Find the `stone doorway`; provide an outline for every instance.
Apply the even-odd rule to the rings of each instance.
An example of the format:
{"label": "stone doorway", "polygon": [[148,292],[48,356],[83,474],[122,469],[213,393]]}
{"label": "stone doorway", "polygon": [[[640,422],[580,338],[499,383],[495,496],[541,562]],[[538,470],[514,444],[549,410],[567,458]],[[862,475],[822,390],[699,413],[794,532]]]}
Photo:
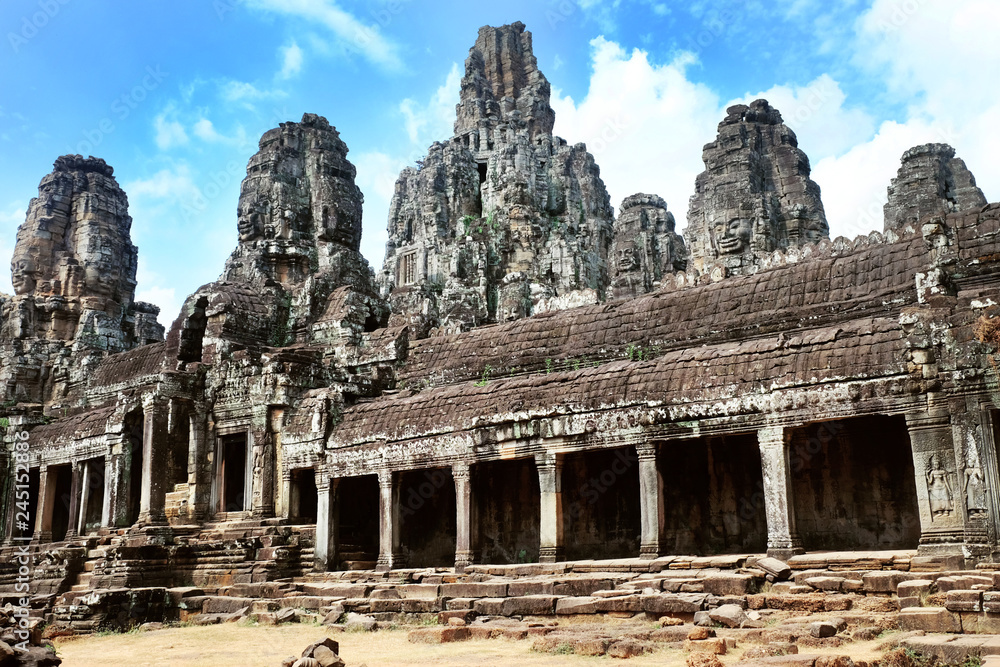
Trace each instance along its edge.
{"label": "stone doorway", "polygon": [[247,471],[247,433],[237,433],[221,436],[219,444],[220,459],[218,475],[219,487],[220,512],[224,513],[245,511],[246,507]]}
{"label": "stone doorway", "polygon": [[455,558],[457,525],[455,488],[449,467],[399,472],[396,482],[399,486],[398,501],[400,545],[407,567],[448,567],[454,565]]}
{"label": "stone doorway", "polygon": [[901,416],[867,416],[810,425],[793,430],[790,441],[790,465],[796,526],[804,550],[911,549],[918,547],[920,528],[912,454],[905,419]]}
{"label": "stone doorway", "polygon": [[562,473],[562,501],[564,525],[565,556],[567,560],[600,559],[637,557],[639,553],[641,526],[640,522],[639,465],[635,448],[625,447],[566,454]]}
{"label": "stone doorway", "polygon": [[370,569],[374,567],[379,551],[380,510],[379,505],[380,493],[377,474],[339,479],[337,488],[338,564],[338,569]]}
{"label": "stone doorway", "polygon": [[144,412],[141,408],[132,411],[126,415],[124,425],[126,450],[123,454],[125,461],[125,473],[128,479],[127,492],[127,512],[125,525],[130,526],[135,524],[138,520],[140,512],[142,476],[142,470],[144,450]]}
{"label": "stone doorway", "polygon": [[87,460],[83,463],[82,478],[83,487],[81,501],[80,534],[85,535],[95,532],[101,527],[105,492],[105,461],[104,457]]}
{"label": "stone doorway", "polygon": [[59,542],[64,540],[71,524],[70,509],[72,494],[72,467],[69,463],[64,465],[49,466],[48,471],[49,478],[48,483],[55,485],[54,500],[51,512],[52,520],[52,542]]}
{"label": "stone doorway", "polygon": [[293,521],[299,523],[316,523],[317,517],[317,509],[318,493],[315,481],[315,471],[312,467],[303,469],[296,469],[291,472],[291,480],[289,518]]}
{"label": "stone doorway", "polygon": [[662,545],[665,553],[707,555],[734,553],[761,553],[767,550],[767,530],[760,453],[755,433],[666,442],[657,449],[657,462],[663,478],[663,502],[666,522]]}
{"label": "stone doorway", "polygon": [[478,563],[505,564],[538,562],[540,543],[540,495],[539,482],[534,459],[518,459],[484,462],[471,467],[471,484],[473,500],[473,534],[471,542]]}

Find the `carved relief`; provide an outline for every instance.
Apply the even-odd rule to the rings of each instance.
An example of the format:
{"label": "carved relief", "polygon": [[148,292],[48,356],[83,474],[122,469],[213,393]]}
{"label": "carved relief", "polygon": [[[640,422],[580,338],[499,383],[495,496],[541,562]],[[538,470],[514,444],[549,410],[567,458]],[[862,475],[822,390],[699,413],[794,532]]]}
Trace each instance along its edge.
{"label": "carved relief", "polygon": [[939,456],[932,453],[928,458],[927,467],[925,474],[927,482],[928,495],[932,517],[946,517],[951,515],[954,509],[953,493],[948,474],[941,466]]}

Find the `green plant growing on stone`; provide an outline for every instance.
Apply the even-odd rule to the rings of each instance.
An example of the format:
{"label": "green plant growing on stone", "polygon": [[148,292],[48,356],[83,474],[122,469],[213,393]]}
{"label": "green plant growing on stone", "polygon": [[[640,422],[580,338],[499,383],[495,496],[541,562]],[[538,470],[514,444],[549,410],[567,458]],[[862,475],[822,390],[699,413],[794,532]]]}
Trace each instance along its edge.
{"label": "green plant growing on stone", "polygon": [[464,230],[464,236],[469,236],[470,232],[471,226],[476,220],[475,216],[469,215],[465,215],[461,220]]}
{"label": "green plant growing on stone", "polygon": [[561,655],[569,655],[574,653],[573,646],[567,642],[558,644],[553,651],[553,653]]}
{"label": "green plant growing on stone", "polygon": [[480,380],[474,383],[476,387],[481,387],[485,386],[488,382],[493,369],[491,365],[487,364],[484,368]]}
{"label": "green plant growing on stone", "polygon": [[545,362],[546,374],[551,373],[553,369],[554,364],[552,359],[550,358],[546,358]]}

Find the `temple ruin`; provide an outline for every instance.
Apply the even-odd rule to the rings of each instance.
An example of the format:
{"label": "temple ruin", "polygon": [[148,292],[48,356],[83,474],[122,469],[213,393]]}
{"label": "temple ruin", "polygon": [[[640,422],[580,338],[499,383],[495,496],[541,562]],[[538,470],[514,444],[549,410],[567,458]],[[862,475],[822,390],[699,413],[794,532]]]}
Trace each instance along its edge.
{"label": "temple ruin", "polygon": [[[777,109],[764,100],[731,107],[707,146],[682,237],[667,203],[656,194],[632,194],[615,213],[592,154],[553,135],[549,87],[532,54],[531,34],[517,24],[482,28],[467,60],[453,134],[400,174],[392,200],[386,261],[376,273],[359,252],[362,198],[345,143],[325,118],[311,114],[266,132],[248,165],[237,208],[238,242],[219,278],[190,295],[165,333],[154,306],[134,301],[137,250],[130,241],[127,199],[108,165],[96,158],[59,156],[18,232],[12,267],[15,296],[0,295],[0,391],[8,420],[4,465],[15,471],[15,431],[29,431],[29,507],[19,507],[5,490],[1,518],[9,549],[26,534],[39,564],[32,583],[42,609],[59,619],[74,595],[119,588],[273,586],[289,578],[437,568],[486,575],[495,567],[551,567],[606,559],[652,564],[732,557],[808,558],[814,552],[898,552],[910,555],[864,561],[873,570],[1000,568],[1000,412],[993,319],[1000,313],[1000,204],[989,204],[952,147],[933,143],[908,150],[888,191],[884,231],[833,240],[808,159]],[[0,566],[0,588],[15,576]]]}

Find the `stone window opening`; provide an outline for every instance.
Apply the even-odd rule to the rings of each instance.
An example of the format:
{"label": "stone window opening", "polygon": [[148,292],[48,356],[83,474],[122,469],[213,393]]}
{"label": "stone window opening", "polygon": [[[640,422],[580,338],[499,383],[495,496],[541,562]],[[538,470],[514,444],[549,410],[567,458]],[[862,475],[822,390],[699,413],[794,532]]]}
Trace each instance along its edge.
{"label": "stone window opening", "polygon": [[364,323],[364,332],[369,333],[373,332],[380,328],[380,322],[377,313],[370,309]]}
{"label": "stone window opening", "polygon": [[399,278],[399,282],[404,285],[411,285],[416,283],[416,253],[410,253],[400,257]]}
{"label": "stone window opening", "polygon": [[477,206],[477,216],[482,218],[483,212],[483,201],[482,190],[487,178],[487,162],[479,162],[478,164],[479,186],[477,190],[477,198],[476,202]]}

